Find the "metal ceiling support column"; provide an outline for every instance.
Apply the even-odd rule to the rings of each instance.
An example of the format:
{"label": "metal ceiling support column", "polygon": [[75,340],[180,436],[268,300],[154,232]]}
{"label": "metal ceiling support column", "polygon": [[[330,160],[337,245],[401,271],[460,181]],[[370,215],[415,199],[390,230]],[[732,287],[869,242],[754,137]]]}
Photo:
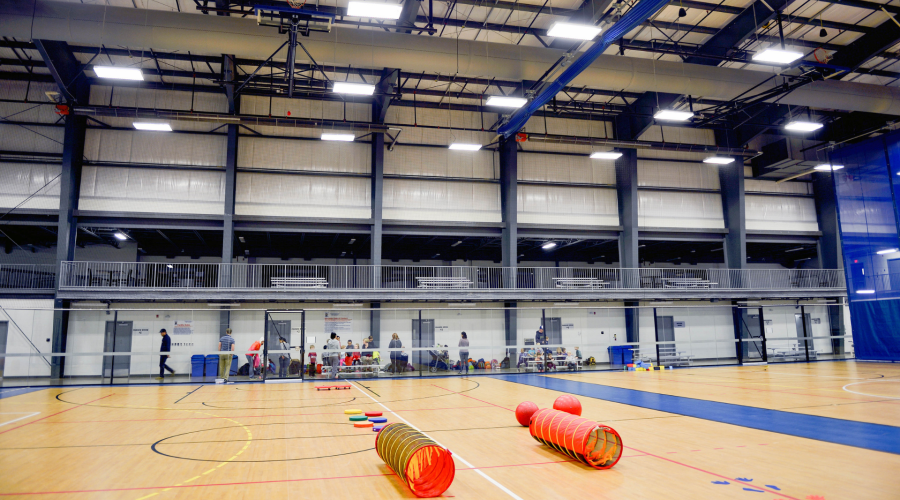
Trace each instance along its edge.
{"label": "metal ceiling support column", "polygon": [[[820,269],[842,269],[844,264],[841,256],[840,237],[834,181],[834,176],[832,172],[820,172],[812,174],[816,211],[819,227],[822,234],[817,245],[819,265]],[[831,341],[833,354],[843,354],[845,349],[843,337],[846,333],[844,327],[844,308],[839,305],[829,305],[828,309]]]}
{"label": "metal ceiling support column", "polygon": [[[640,267],[638,247],[638,206],[637,149],[621,149],[622,155],[616,162],[616,184],[620,224],[623,228],[618,240],[619,252],[619,269],[634,269]],[[626,342],[635,342],[639,341],[639,309],[633,308],[625,308]],[[624,270],[622,279],[628,281],[638,279],[637,276],[626,275]],[[626,307],[639,305],[639,302],[625,302]]]}
{"label": "metal ceiling support column", "polygon": [[515,288],[516,284],[518,254],[517,199],[517,179],[518,175],[517,160],[517,144],[514,138],[500,138],[498,150],[500,171],[501,217],[502,226],[501,239],[501,251],[502,265],[507,271],[505,288]]}
{"label": "metal ceiling support column", "polygon": [[[401,26],[414,28],[418,13],[420,0],[404,0],[400,16],[396,23]],[[399,33],[403,33],[410,34],[413,30],[401,28],[394,30]]]}
{"label": "metal ceiling support column", "polygon": [[518,357],[516,346],[517,344],[517,302],[504,302],[505,312],[505,336],[507,348],[506,356],[509,356],[510,368],[512,368],[512,363],[517,363]]}
{"label": "metal ceiling support column", "polygon": [[379,348],[381,337],[381,319],[380,302],[374,302],[370,304],[370,334],[373,339],[373,343],[372,348]]}
{"label": "metal ceiling support column", "polygon": [[679,94],[656,92],[647,92],[628,106],[631,114],[615,118],[616,137],[623,140],[636,140],[655,123],[653,116],[659,109],[669,109],[682,96]]}
{"label": "metal ceiling support column", "polygon": [[[383,132],[373,132],[371,136],[371,218],[372,222],[370,244],[370,263],[374,266],[380,266],[382,262],[383,216],[383,193],[385,144]],[[400,69],[384,68],[377,84],[372,105],[372,122],[378,124],[384,124],[391,101],[391,97],[399,80]],[[373,288],[380,288],[381,284],[380,267],[375,267],[373,274]]]}
{"label": "metal ceiling support column", "polygon": [[[725,227],[728,231],[724,241],[724,251],[725,265],[730,269],[742,269],[746,267],[746,223],[744,189],[744,164],[739,158],[730,164],[719,166],[720,193],[721,193]],[[718,143],[723,134],[716,133]]]}
{"label": "metal ceiling support column", "polygon": [[[698,52],[714,56],[723,57],[728,55],[733,51],[735,46],[757,31],[759,26],[763,26],[776,16],[787,4],[789,0],[757,0],[738,15],[715,35],[709,38],[700,48]],[[698,57],[689,57],[684,60],[685,63],[718,66],[721,60]]]}
{"label": "metal ceiling support column", "polygon": [[[78,207],[79,194],[87,120],[85,116],[65,115],[63,151],[60,180],[60,199],[58,221],[56,266],[61,275],[61,262],[74,260],[77,224],[74,214]],[[66,104],[71,107],[74,103],[87,104],[89,100],[90,86],[81,69],[81,65],[65,42],[45,40],[35,40],[35,45],[55,81]],[[65,352],[67,343],[68,313],[62,310],[69,306],[69,302],[55,297],[52,342],[52,352],[57,353]],[[65,357],[52,357],[51,362],[51,378],[58,379],[65,375]],[[59,291],[60,276],[56,284],[57,296]]]}
{"label": "metal ceiling support column", "polygon": [[[233,260],[234,254],[234,224],[236,181],[236,166],[239,135],[239,124],[228,124],[227,131],[225,178],[225,200],[224,204],[222,262],[230,264]],[[235,55],[223,55],[222,66],[223,80],[227,82],[233,82],[237,76],[235,70]],[[225,84],[225,89],[228,105],[229,114],[238,114],[240,110],[240,100],[239,95],[235,95],[235,87],[233,83]],[[221,286],[230,286],[231,278],[230,274],[222,276],[223,282]],[[230,268],[223,268],[223,273],[230,273]]]}

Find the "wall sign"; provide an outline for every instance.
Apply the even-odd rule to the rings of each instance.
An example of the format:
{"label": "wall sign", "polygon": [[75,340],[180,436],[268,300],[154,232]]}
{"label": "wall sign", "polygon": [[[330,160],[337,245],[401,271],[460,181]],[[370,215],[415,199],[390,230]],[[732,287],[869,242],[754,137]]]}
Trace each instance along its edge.
{"label": "wall sign", "polygon": [[574,323],[564,323],[563,325],[562,323],[562,328],[566,330],[570,330],[574,329]]}
{"label": "wall sign", "polygon": [[329,338],[331,332],[337,333],[340,336],[345,333],[347,334],[352,333],[352,318],[344,313],[338,312],[326,312],[324,320],[324,332]]}
{"label": "wall sign", "polygon": [[176,320],[174,324],[172,335],[191,335],[193,332],[192,320],[184,320],[180,321]]}
{"label": "wall sign", "polygon": [[674,324],[674,328],[685,328],[685,321],[674,321],[673,324]]}
{"label": "wall sign", "polygon": [[133,328],[133,335],[148,335],[150,330],[149,328]]}

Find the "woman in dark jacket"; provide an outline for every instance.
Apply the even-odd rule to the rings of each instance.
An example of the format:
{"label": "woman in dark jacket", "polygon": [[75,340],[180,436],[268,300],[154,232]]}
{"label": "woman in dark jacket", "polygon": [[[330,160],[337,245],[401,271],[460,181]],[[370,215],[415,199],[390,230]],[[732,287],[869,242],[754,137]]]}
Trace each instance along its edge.
{"label": "woman in dark jacket", "polygon": [[468,368],[469,350],[468,352],[469,345],[469,341],[466,332],[461,332],[461,338],[458,345],[460,349],[460,373],[466,373]]}
{"label": "woman in dark jacket", "polygon": [[[402,361],[401,352],[392,350],[390,353],[390,356],[392,372],[397,372],[397,367],[398,361]],[[392,339],[389,344],[389,349],[397,349],[402,348],[402,344],[397,333],[392,333]],[[399,371],[403,372],[405,370],[405,366],[400,366]]]}

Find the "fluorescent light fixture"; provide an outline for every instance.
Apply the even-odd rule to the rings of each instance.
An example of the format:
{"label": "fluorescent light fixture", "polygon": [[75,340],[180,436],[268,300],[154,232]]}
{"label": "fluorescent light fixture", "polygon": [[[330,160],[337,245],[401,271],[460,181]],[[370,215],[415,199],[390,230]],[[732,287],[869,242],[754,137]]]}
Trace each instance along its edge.
{"label": "fluorescent light fixture", "polygon": [[398,4],[392,4],[376,2],[372,2],[350,1],[347,10],[347,15],[356,17],[390,19],[399,19],[402,9],[402,5]]}
{"label": "fluorescent light fixture", "polygon": [[207,303],[208,308],[209,307],[241,307],[241,303]]}
{"label": "fluorescent light fixture", "polygon": [[782,64],[788,64],[803,57],[803,53],[795,51],[785,50],[771,47],[757,53],[752,56],[752,61]]}
{"label": "fluorescent light fixture", "polygon": [[348,243],[349,244],[351,245],[355,243],[356,239],[355,238],[351,238]]}
{"label": "fluorescent light fixture", "polygon": [[238,237],[238,238],[241,243],[245,243],[245,237],[241,236]]}
{"label": "fluorescent light fixture", "polygon": [[343,82],[334,82],[333,93],[353,94],[360,95],[373,95],[375,89],[375,85],[364,84]]}
{"label": "fluorescent light fixture", "polygon": [[355,134],[325,133],[321,133],[321,140],[330,141],[339,141],[352,142],[355,138]]}
{"label": "fluorescent light fixture", "polygon": [[561,22],[556,22],[548,31],[547,36],[581,40],[591,40],[597,36],[601,31],[601,27],[590,25]]}
{"label": "fluorescent light fixture", "polygon": [[121,232],[116,232],[113,236],[119,240],[127,240],[128,238],[126,235]]}
{"label": "fluorescent light fixture", "polygon": [[477,303],[446,303],[447,308],[448,307],[474,307],[478,305]]}
{"label": "fluorescent light fixture", "polygon": [[659,110],[653,117],[658,120],[669,121],[686,121],[695,115],[691,112],[687,111],[663,110]]}
{"label": "fluorescent light fixture", "polygon": [[785,126],[786,130],[806,132],[814,131],[819,129],[823,127],[824,125],[820,123],[798,120],[794,120],[790,122]]}
{"label": "fluorescent light fixture", "polygon": [[734,158],[713,156],[712,157],[708,157],[703,160],[703,163],[714,164],[729,164],[735,162]]}
{"label": "fluorescent light fixture", "polygon": [[857,290],[857,293],[860,294],[874,294],[875,292],[875,290],[871,290],[868,289],[864,290]]}
{"label": "fluorescent light fixture", "polygon": [[117,67],[111,66],[93,66],[93,70],[98,77],[103,78],[144,81],[142,71],[138,68]]}
{"label": "fluorescent light fixture", "polygon": [[622,155],[622,153],[613,151],[607,152],[595,152],[590,155],[590,159],[597,159],[614,160],[620,158]]}
{"label": "fluorescent light fixture", "polygon": [[172,269],[175,267],[171,264],[167,264],[166,267],[170,269]]}
{"label": "fluorescent light fixture", "polygon": [[490,96],[485,104],[488,106],[492,106],[512,108],[519,108],[527,103],[527,99],[520,97],[494,96]]}
{"label": "fluorescent light fixture", "polygon": [[547,249],[551,249],[557,246],[557,243],[553,242],[548,242],[542,245],[543,250],[544,249],[547,250]]}
{"label": "fluorescent light fixture", "polygon": [[332,307],[337,309],[339,308],[358,307],[362,307],[364,303],[347,303],[343,304],[337,303],[333,303]]}
{"label": "fluorescent light fixture", "polygon": [[456,242],[451,245],[451,247],[455,247],[461,244],[462,242],[462,240],[460,240]]}
{"label": "fluorescent light fixture", "polygon": [[821,164],[814,167],[814,170],[823,171],[832,171],[839,170],[844,168],[844,166],[840,165]]}
{"label": "fluorescent light fixture", "polygon": [[171,126],[167,123],[145,122],[133,122],[134,128],[138,130],[149,131],[172,131]]}
{"label": "fluorescent light fixture", "polygon": [[893,253],[900,251],[900,249],[894,248],[890,248],[892,249],[886,249],[875,252],[879,255],[883,255]]}
{"label": "fluorescent light fixture", "polygon": [[476,151],[480,150],[482,146],[480,144],[458,143],[452,143],[449,147],[449,149],[454,150]]}

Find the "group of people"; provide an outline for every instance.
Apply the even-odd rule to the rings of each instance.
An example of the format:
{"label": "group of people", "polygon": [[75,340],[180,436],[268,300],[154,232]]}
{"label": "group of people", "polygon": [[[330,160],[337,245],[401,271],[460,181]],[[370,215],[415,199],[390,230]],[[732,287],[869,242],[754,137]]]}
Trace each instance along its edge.
{"label": "group of people", "polygon": [[[359,343],[354,344],[352,340],[348,340],[346,344],[342,344],[340,336],[331,331],[330,337],[325,346],[322,355],[323,363],[329,366],[329,378],[337,379],[340,370],[340,366],[365,365],[375,364],[379,362],[380,356],[377,351],[372,351],[376,346],[372,336],[370,335],[364,340],[361,348]],[[317,352],[310,352],[309,357],[310,363],[316,365],[317,356]],[[315,346],[310,346],[311,351],[315,349]],[[342,349],[345,351],[343,355],[341,353]]]}

